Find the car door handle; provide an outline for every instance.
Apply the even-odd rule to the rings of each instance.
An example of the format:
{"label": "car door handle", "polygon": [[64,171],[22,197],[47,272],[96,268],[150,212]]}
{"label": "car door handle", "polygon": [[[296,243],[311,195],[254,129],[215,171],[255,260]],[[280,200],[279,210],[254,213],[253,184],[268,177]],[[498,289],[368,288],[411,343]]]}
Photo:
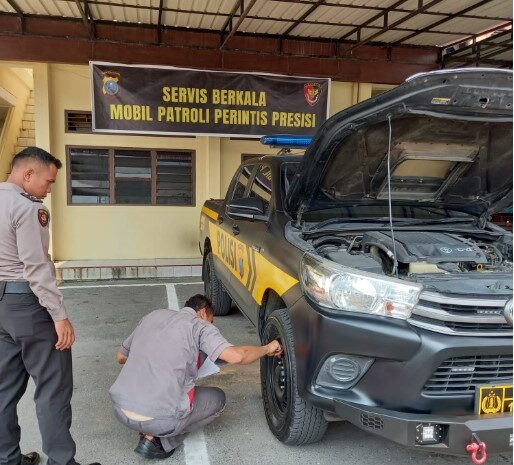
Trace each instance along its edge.
{"label": "car door handle", "polygon": [[238,235],[240,232],[240,230],[238,226],[237,225],[233,225],[232,228],[232,232],[234,235]]}

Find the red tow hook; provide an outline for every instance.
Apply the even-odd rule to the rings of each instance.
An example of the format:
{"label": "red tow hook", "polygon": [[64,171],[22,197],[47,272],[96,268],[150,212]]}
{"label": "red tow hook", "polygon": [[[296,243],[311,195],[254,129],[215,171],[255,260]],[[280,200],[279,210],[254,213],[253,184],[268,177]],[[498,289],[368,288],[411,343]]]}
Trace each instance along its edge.
{"label": "red tow hook", "polygon": [[472,442],[466,446],[466,451],[471,454],[471,458],[472,462],[476,465],[481,465],[485,463],[487,459],[486,443],[481,441],[476,434],[472,434]]}

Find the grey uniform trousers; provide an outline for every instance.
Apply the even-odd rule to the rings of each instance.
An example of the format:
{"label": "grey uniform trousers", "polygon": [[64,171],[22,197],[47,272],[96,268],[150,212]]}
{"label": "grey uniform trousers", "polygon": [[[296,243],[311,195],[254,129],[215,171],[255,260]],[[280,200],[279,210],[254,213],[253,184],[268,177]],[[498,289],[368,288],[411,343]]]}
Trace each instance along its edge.
{"label": "grey uniform trousers", "polygon": [[30,375],[36,384],[34,399],[44,453],[48,456],[48,465],[76,465],[74,458],[76,447],[69,431],[72,419],[72,415],[70,403],[73,387],[71,350],[58,351],[54,347],[57,340],[54,324],[46,309],[41,307],[35,294],[4,294],[0,299],[0,465],[18,465],[22,457],[19,446],[20,432],[17,414],[17,404],[25,392]]}
{"label": "grey uniform trousers", "polygon": [[129,428],[139,432],[151,435],[159,438],[165,451],[169,452],[179,446],[183,441],[187,434],[197,430],[212,422],[214,419],[222,414],[225,407],[226,400],[224,391],[215,387],[196,387],[193,408],[190,414],[179,420],[173,418],[167,419],[155,419],[144,421],[136,421],[127,417],[118,406],[114,405],[114,413],[118,421]]}

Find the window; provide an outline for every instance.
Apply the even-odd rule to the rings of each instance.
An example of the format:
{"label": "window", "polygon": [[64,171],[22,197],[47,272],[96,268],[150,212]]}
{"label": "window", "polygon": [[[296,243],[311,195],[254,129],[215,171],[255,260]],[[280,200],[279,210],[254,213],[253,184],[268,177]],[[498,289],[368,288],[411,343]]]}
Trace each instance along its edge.
{"label": "window", "polygon": [[194,204],[193,197],[192,158],[190,153],[178,152],[171,151],[169,152],[157,152],[156,168],[157,176],[157,183],[156,190],[157,204],[164,205],[168,204],[181,205],[190,205]]}
{"label": "window", "polygon": [[69,203],[88,204],[109,204],[110,183],[109,176],[109,157],[108,150],[100,149],[73,149],[69,150],[69,162],[68,166],[70,178],[69,187],[71,198]]}
{"label": "window", "polygon": [[77,111],[65,110],[65,132],[70,133],[92,133],[92,113],[89,111]]}
{"label": "window", "polygon": [[260,165],[257,171],[253,182],[251,188],[250,192],[249,197],[254,197],[262,199],[264,203],[265,207],[265,214],[268,214],[271,200],[272,184],[272,179],[271,170],[268,165]]}
{"label": "window", "polygon": [[232,199],[236,199],[244,197],[245,192],[249,182],[254,166],[255,165],[247,165],[242,167],[233,191]]}
{"label": "window", "polygon": [[120,204],[145,204],[147,205],[152,203],[151,168],[151,157],[147,151],[133,150],[114,150],[115,177],[115,203]]}
{"label": "window", "polygon": [[68,204],[113,204],[136,205],[178,205],[195,206],[194,155],[191,151],[164,151],[136,149],[92,148],[68,147]]}

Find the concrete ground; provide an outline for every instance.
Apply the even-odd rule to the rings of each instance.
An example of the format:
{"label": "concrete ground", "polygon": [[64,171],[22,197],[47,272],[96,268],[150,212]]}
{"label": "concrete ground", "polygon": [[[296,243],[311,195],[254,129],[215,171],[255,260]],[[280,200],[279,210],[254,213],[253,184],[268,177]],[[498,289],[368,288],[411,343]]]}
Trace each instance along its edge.
{"label": "concrete ground", "polygon": [[[143,315],[154,309],[182,305],[188,297],[204,289],[197,277],[163,282],[156,281],[87,283],[64,287],[65,300],[77,335],[77,341],[73,349],[75,390],[73,400],[74,419],[72,431],[77,443],[77,460],[84,464],[97,460],[104,465],[128,465],[150,463],[132,452],[138,440],[137,434],[121,426],[113,417],[107,391],[120,370],[114,359],[120,343],[132,330]],[[349,424],[340,422],[331,424],[325,437],[320,443],[301,447],[288,447],[277,441],[268,429],[262,407],[259,383],[259,364],[225,368],[221,373],[203,382],[224,388],[227,395],[227,406],[223,416],[201,431],[190,436],[171,458],[160,463],[194,465],[301,464],[318,465],[342,463],[356,465],[379,464],[470,464],[468,457],[452,457],[409,450],[366,433]],[[22,429],[22,451],[42,450],[32,398],[34,389],[31,381],[28,391],[19,405],[19,416]],[[215,323],[228,340],[236,344],[255,344],[259,342],[255,329],[236,309],[227,316],[216,319]],[[512,454],[490,455],[487,465],[512,464]]]}

